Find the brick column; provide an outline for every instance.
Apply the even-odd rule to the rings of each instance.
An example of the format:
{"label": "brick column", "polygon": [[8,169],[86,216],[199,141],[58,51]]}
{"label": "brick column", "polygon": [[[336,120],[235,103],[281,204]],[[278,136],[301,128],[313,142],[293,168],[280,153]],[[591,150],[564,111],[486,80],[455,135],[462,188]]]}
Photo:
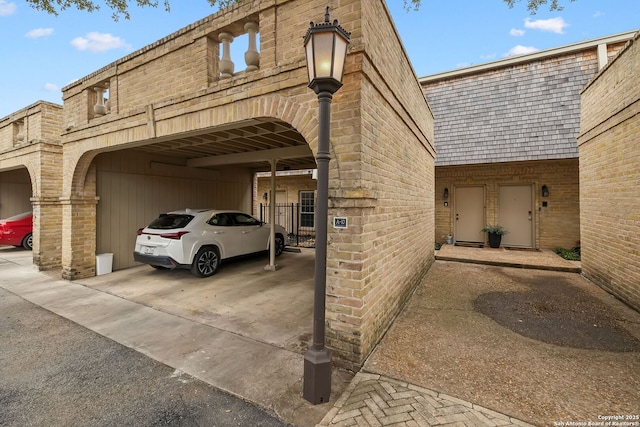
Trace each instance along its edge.
{"label": "brick column", "polygon": [[33,210],[33,261],[39,270],[48,270],[61,267],[61,262],[62,208],[59,199],[55,198],[35,197],[31,199]]}
{"label": "brick column", "polygon": [[62,148],[59,144],[42,142],[38,144],[38,159],[36,165],[34,192],[31,199],[34,214],[33,223],[33,261],[39,270],[49,270],[61,267],[62,208],[60,202],[60,197],[62,193]]}
{"label": "brick column", "polygon": [[99,198],[94,196],[87,197],[74,197],[62,200],[62,278],[69,280],[80,279],[95,276],[96,234],[96,208]]}

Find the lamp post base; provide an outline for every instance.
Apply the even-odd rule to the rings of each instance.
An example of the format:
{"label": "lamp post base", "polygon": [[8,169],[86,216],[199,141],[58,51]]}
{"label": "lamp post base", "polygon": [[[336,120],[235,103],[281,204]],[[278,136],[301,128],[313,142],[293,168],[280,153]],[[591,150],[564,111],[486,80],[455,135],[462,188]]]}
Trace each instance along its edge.
{"label": "lamp post base", "polygon": [[332,376],[331,352],[326,348],[319,349],[311,348],[307,350],[304,359],[304,371],[303,394],[303,398],[313,404],[325,403],[329,401],[331,392],[331,374]]}

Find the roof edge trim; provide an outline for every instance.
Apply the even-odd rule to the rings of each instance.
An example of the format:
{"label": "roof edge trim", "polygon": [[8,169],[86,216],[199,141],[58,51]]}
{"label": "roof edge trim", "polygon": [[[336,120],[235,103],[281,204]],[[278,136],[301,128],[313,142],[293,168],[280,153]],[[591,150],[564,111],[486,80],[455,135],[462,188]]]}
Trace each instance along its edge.
{"label": "roof edge trim", "polygon": [[562,46],[539,51],[533,53],[513,56],[490,62],[463,68],[441,72],[425,76],[418,79],[420,83],[424,83],[436,81],[453,77],[458,77],[483,71],[500,68],[512,65],[530,62],[539,59],[557,56],[572,52],[576,52],[590,49],[604,43],[609,44],[630,41],[638,31],[637,29],[630,31]]}

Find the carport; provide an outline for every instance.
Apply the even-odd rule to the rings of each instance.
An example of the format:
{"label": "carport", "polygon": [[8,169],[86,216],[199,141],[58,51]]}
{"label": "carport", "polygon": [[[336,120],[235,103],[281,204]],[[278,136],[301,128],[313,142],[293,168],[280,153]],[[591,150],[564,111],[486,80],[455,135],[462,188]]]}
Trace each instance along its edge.
{"label": "carport", "polygon": [[32,210],[31,204],[30,200],[32,196],[32,190],[31,180],[28,171],[24,166],[16,169],[0,171],[0,218],[6,218],[24,212]]}
{"label": "carport", "polygon": [[[162,212],[187,208],[208,208],[235,209],[256,215],[255,206],[256,195],[253,186],[253,175],[258,172],[315,167],[315,159],[304,138],[288,124],[274,119],[255,118],[203,131],[188,133],[158,142],[152,141],[129,148],[102,152],[95,157],[89,169],[95,168],[97,205],[96,210],[96,253],[113,253],[113,270],[136,266],[132,254],[135,243],[136,230],[147,225]],[[272,173],[272,187],[275,187],[275,173]]]}
{"label": "carport", "polygon": [[256,172],[272,171],[272,188],[275,188],[275,170],[315,168],[315,159],[305,139],[287,123],[275,119],[255,118],[199,132],[193,132],[158,141],[150,140],[130,148],[101,152],[95,156],[89,168],[89,175],[95,170],[96,186],[96,253],[114,253],[114,273],[81,280],[84,285],[187,319],[260,342],[301,354],[308,348],[311,338],[313,295],[314,249],[289,250],[276,259],[277,271],[264,271],[271,260],[267,253],[222,262],[221,270],[208,279],[196,278],[187,270],[159,271],[135,262],[132,255],[137,229],[144,226],[163,212],[190,207],[207,207],[237,209],[254,214],[254,202],[257,198],[253,186],[253,177]]}

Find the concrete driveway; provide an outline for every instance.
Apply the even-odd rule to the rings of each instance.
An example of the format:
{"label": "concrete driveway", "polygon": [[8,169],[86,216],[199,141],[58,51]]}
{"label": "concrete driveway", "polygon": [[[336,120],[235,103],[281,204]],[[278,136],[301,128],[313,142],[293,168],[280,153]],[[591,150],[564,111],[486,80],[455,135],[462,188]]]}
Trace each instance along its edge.
{"label": "concrete driveway", "polygon": [[[143,354],[227,392],[252,402],[274,413],[281,419],[294,425],[311,426],[320,421],[329,409],[329,405],[311,405],[302,398],[303,374],[303,354],[311,338],[312,320],[314,250],[304,250],[300,253],[288,252],[277,258],[278,270],[274,272],[263,270],[269,259],[263,255],[225,263],[217,274],[207,279],[196,278],[186,271],[156,271],[146,265],[74,282],[61,280],[59,272],[38,272],[32,264],[31,252],[0,247],[0,286],[29,301]],[[333,369],[331,403],[339,397],[352,379],[352,374],[339,369]]]}
{"label": "concrete driveway", "polygon": [[285,252],[275,260],[278,267],[276,272],[265,271],[264,267],[268,264],[268,255],[261,254],[223,262],[221,268],[214,276],[207,278],[197,278],[187,270],[156,270],[146,265],[120,270],[109,274],[75,281],[85,286],[104,292],[159,310],[261,342],[302,354],[307,350],[311,340],[313,301],[314,249],[305,249]]}

